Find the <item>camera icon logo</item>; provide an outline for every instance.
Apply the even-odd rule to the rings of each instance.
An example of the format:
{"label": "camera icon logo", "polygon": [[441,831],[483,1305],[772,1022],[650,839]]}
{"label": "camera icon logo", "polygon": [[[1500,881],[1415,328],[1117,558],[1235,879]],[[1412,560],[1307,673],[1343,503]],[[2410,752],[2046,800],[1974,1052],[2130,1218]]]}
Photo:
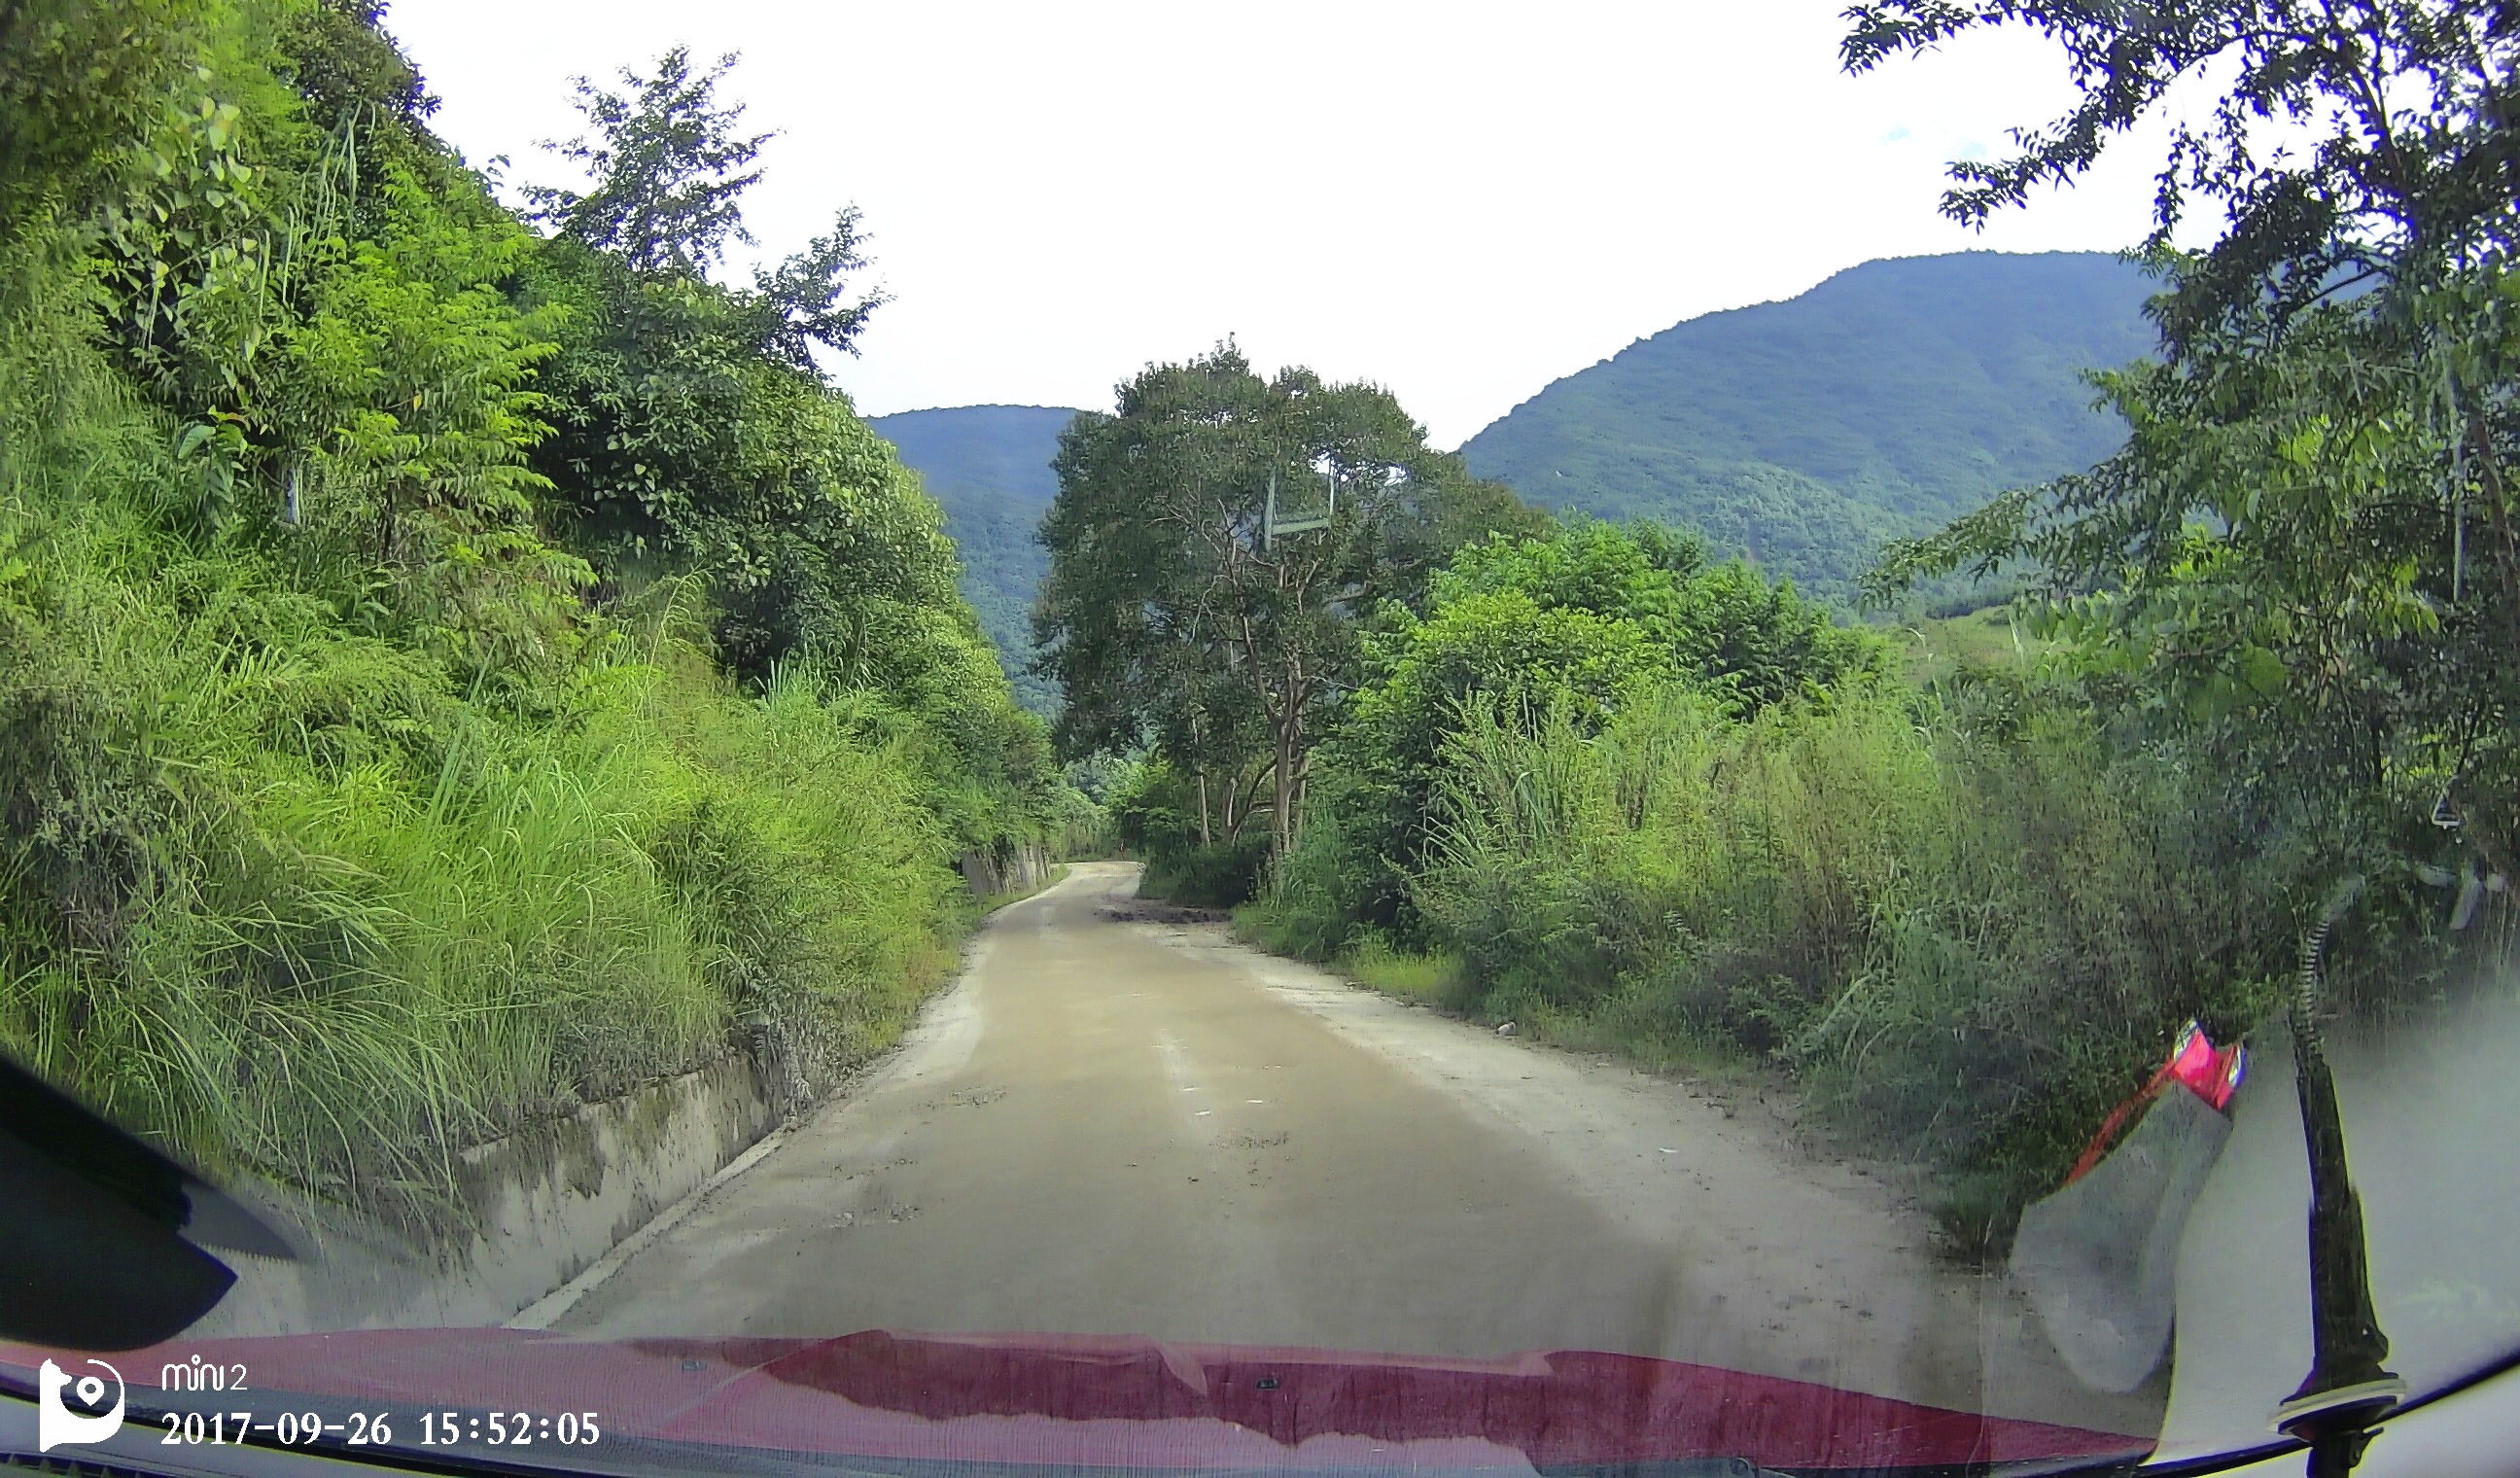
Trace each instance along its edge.
{"label": "camera icon logo", "polygon": [[[38,1447],[44,1453],[61,1444],[86,1444],[104,1441],[118,1431],[124,1419],[125,1398],[123,1380],[115,1368],[101,1361],[89,1360],[84,1363],[105,1374],[84,1374],[73,1379],[49,1358],[41,1363],[38,1383]],[[110,1388],[111,1407],[106,1406]]]}

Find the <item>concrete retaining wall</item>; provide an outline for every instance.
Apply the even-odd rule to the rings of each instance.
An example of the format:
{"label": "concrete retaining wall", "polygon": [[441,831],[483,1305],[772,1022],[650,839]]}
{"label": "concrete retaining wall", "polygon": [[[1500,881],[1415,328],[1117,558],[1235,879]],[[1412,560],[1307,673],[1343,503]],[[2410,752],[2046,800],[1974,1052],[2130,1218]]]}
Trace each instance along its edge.
{"label": "concrete retaining wall", "polygon": [[[786,1100],[771,1069],[744,1057],[732,1057],[703,1070],[660,1082],[465,1151],[455,1169],[462,1203],[455,1219],[472,1231],[397,1239],[339,1212],[270,1188],[229,1187],[261,1209],[310,1254],[296,1264],[220,1252],[239,1275],[236,1285],[192,1334],[248,1335],[375,1327],[475,1327],[503,1322],[566,1282],[755,1143],[779,1123]],[[972,890],[981,896],[1035,888],[1048,878],[1053,864],[1043,848],[966,854],[961,867]]]}
{"label": "concrete retaining wall", "polygon": [[474,1327],[500,1323],[569,1279],[764,1136],[777,1122],[773,1097],[749,1060],[733,1058],[465,1151],[456,1170],[471,1234],[398,1243],[337,1213],[271,1194],[254,1197],[313,1254],[297,1264],[221,1253],[239,1273],[238,1283],[194,1332],[204,1335],[293,1333],[359,1327]]}
{"label": "concrete retaining wall", "polygon": [[996,852],[968,851],[962,858],[961,869],[971,891],[979,897],[1035,889],[1050,876],[1053,863],[1046,849],[1034,843]]}

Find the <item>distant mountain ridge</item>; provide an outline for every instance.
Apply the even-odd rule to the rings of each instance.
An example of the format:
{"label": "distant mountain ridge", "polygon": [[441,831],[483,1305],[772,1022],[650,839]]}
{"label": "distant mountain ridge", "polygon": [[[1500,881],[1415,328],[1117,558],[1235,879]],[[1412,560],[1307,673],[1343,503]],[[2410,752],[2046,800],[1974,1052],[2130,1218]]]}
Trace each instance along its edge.
{"label": "distant mountain ridge", "polygon": [[2123,424],[2094,409],[2082,371],[2118,366],[2151,351],[2156,336],[2140,310],[2154,284],[2139,268],[2105,253],[1970,253],[1872,261],[1841,272],[1794,299],[1706,314],[1638,341],[1616,356],[1556,381],[1473,436],[1461,450],[1473,472],[1506,482],[1528,500],[1615,519],[1641,515],[1694,527],[1716,543],[1820,593],[1843,598],[1883,540],[1924,531],[1978,506],[1998,491],[2091,466],[2124,439]]}
{"label": "distant mountain ridge", "polygon": [[[1872,261],[1839,273],[1796,298],[1707,314],[1637,341],[1614,357],[1552,383],[1461,447],[1473,472],[1506,482],[1529,501],[1616,520],[1641,515],[1692,528],[1813,593],[1843,600],[1883,541],[1931,529],[2003,489],[2092,465],[2123,439],[2123,425],[2094,409],[2082,371],[2120,365],[2151,351],[2155,336],[2140,308],[2153,284],[2139,269],[2103,253],[1972,253]],[[1033,536],[1058,488],[1049,463],[1074,409],[991,405],[912,411],[872,419],[942,506],[966,566],[963,587],[1028,704],[1047,713],[1058,697],[1049,685],[1020,671],[1030,656],[1029,611],[1048,560]]]}
{"label": "distant mountain ridge", "polygon": [[962,588],[1002,655],[1020,699],[1045,714],[1057,704],[1055,687],[1022,671],[1032,652],[1029,618],[1034,594],[1047,571],[1047,556],[1033,536],[1058,488],[1050,464],[1060,432],[1078,412],[1063,408],[991,405],[920,410],[870,419],[869,425],[893,444],[941,507],[964,562]]}

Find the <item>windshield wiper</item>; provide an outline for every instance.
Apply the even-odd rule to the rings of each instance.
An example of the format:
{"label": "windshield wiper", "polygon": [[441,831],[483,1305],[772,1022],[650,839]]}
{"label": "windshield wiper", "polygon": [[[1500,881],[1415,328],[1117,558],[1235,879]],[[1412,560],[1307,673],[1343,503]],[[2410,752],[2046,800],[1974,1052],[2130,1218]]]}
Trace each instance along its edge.
{"label": "windshield wiper", "polygon": [[2309,1445],[2311,1478],[2343,1478],[2358,1465],[2378,1422],[2396,1409],[2407,1393],[2406,1381],[2384,1366],[2391,1346],[2378,1321],[2368,1275],[2366,1229],[2349,1171],[2341,1114],[2318,1025],[2323,954],[2333,926],[2362,889],[2356,876],[2332,894],[2318,924],[2304,937],[2300,988],[2288,1011],[2311,1183],[2309,1221],[2310,1294],[2314,1349],[2312,1367],[2299,1388],[2276,1408],[2276,1428]]}

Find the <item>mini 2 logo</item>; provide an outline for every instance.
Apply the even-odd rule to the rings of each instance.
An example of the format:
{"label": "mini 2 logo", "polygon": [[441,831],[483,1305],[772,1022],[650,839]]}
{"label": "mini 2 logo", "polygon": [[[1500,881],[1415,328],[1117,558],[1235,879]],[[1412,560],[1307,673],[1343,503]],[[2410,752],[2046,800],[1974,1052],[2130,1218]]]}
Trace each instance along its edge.
{"label": "mini 2 logo", "polygon": [[[39,1451],[48,1452],[57,1445],[97,1443],[112,1437],[124,1422],[124,1382],[115,1368],[100,1360],[83,1362],[105,1374],[85,1374],[73,1379],[51,1360],[45,1359],[39,1369],[38,1413]],[[111,1407],[107,1406],[109,1379],[111,1384]],[[72,1400],[80,1410],[71,1409]]]}

